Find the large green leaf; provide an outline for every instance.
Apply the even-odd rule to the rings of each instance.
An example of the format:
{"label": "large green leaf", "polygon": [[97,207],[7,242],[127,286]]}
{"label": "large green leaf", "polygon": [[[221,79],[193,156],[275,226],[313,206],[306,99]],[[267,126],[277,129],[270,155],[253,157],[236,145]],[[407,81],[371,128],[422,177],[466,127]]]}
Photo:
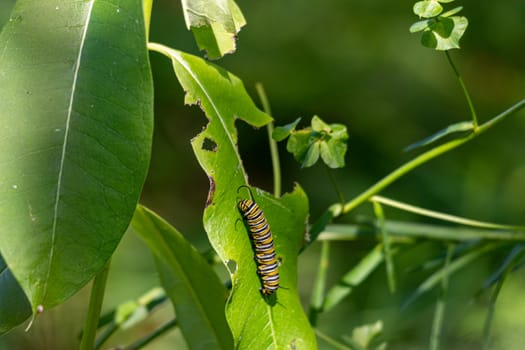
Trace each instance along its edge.
{"label": "large green leaf", "polygon": [[0,36],[0,94],[2,101],[0,118],[0,252],[31,302],[33,311],[42,311],[60,303],[80,289],[105,265],[131,220],[145,177],[149,161],[152,129],[152,82],[146,47],[141,1],[19,0]]}
{"label": "large green leaf", "polygon": [[31,307],[22,289],[14,278],[2,257],[0,255],[0,335],[8,331],[21,323],[31,315]]}
{"label": "large green leaf", "polygon": [[177,230],[151,211],[144,207],[138,206],[132,221],[132,226],[135,231],[146,243],[154,255],[163,286],[174,305],[178,322],[190,348],[195,349],[231,349],[233,345],[233,340],[224,315],[224,304],[227,296],[225,287],[221,283],[212,268],[198,252]]}
{"label": "large green leaf", "polygon": [[210,120],[205,129],[192,140],[192,146],[199,162],[209,177],[210,189],[204,214],[204,225],[211,243],[220,257],[229,267],[232,277],[232,291],[226,310],[228,322],[233,333],[236,349],[315,349],[315,337],[301,306],[297,291],[297,256],[303,239],[308,208],[306,195],[298,186],[293,193],[277,199],[261,191],[253,191],[255,198],[265,213],[273,232],[277,254],[283,261],[279,268],[282,288],[277,291],[277,302],[273,305],[263,298],[259,290],[261,284],[256,271],[256,265],[248,233],[240,221],[241,217],[236,204],[242,198],[248,198],[249,194],[246,189],[237,192],[240,186],[248,184],[237,147],[237,134],[234,123],[236,117],[254,126],[261,126],[271,120],[267,115],[258,110],[247,94],[241,81],[230,73],[197,57],[154,44],[149,47],[171,57],[178,78],[186,93],[186,102],[190,104],[198,103]]}
{"label": "large green leaf", "polygon": [[184,15],[187,27],[193,32],[199,48],[206,51],[207,57],[211,59],[216,59],[221,57],[228,53],[234,52],[236,47],[236,35],[246,23],[241,11],[234,0],[182,0]]}

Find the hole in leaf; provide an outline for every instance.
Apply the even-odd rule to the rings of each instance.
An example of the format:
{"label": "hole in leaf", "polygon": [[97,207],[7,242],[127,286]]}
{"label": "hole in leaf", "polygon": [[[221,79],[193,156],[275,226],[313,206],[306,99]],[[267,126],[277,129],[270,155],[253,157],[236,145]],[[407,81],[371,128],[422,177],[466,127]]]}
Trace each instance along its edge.
{"label": "hole in leaf", "polygon": [[217,143],[213,140],[207,137],[205,138],[204,139],[202,145],[202,149],[205,150],[213,152],[216,152],[218,147]]}
{"label": "hole in leaf", "polygon": [[226,265],[231,274],[234,274],[236,272],[237,268],[237,264],[235,260],[227,260],[226,263]]}

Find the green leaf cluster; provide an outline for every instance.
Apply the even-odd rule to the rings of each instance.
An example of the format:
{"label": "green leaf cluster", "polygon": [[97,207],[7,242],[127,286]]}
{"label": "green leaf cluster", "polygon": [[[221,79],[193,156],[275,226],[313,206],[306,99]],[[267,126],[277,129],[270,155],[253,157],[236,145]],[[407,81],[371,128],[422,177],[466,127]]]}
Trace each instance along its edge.
{"label": "green leaf cluster", "polygon": [[456,48],[460,48],[459,41],[464,34],[468,24],[468,18],[461,16],[454,16],[462,10],[461,6],[452,9],[446,12],[443,12],[444,9],[441,3],[449,3],[455,0],[426,0],[416,2],[413,7],[413,12],[418,16],[424,19],[414,23],[410,28],[411,33],[423,31],[421,42],[423,46],[442,51],[448,50]]}
{"label": "green leaf cluster", "polygon": [[276,141],[281,141],[288,137],[287,146],[287,151],[293,154],[295,158],[301,165],[301,167],[310,167],[314,165],[320,157],[327,166],[331,168],[341,168],[345,166],[345,156],[347,149],[347,145],[348,135],[346,126],[341,124],[326,124],[319,116],[314,116],[311,122],[311,126],[300,130],[295,129],[300,120],[300,118],[287,125],[275,128],[274,132],[272,136]]}

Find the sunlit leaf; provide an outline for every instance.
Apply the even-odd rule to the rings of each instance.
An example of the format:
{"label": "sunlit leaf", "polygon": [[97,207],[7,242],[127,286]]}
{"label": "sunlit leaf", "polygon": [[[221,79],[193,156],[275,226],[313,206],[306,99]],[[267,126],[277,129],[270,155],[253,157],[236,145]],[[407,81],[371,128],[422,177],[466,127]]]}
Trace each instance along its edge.
{"label": "sunlit leaf", "polygon": [[[254,126],[261,126],[271,121],[270,117],[258,110],[247,94],[240,80],[230,73],[197,57],[173,50],[157,44],[149,46],[171,57],[178,78],[186,93],[185,103],[194,104],[199,103],[209,120],[205,129],[192,140],[192,147],[201,166],[210,180],[210,189],[204,212],[204,225],[211,243],[217,253],[230,270],[232,281],[232,292],[226,307],[227,320],[232,331],[236,349],[253,349],[284,348],[310,349],[316,348],[315,336],[302,309],[297,290],[297,255],[303,241],[308,205],[306,194],[297,186],[295,191],[280,198],[275,198],[259,190],[252,190],[255,199],[263,210],[272,229],[276,251],[282,262],[279,271],[282,288],[277,291],[277,303],[272,305],[260,293],[261,282],[256,272],[256,266],[249,236],[244,225],[240,224],[241,216],[236,206],[240,198],[249,198],[248,190],[237,192],[240,187],[248,184],[237,147],[237,134],[234,124],[236,117]],[[210,143],[217,146],[212,148],[205,146]]]}
{"label": "sunlit leaf", "polygon": [[437,16],[443,11],[443,8],[438,1],[434,0],[427,0],[425,1],[419,1],[414,4],[413,8],[413,12],[420,17],[425,18],[429,18]]}
{"label": "sunlit leaf", "polygon": [[184,15],[187,27],[193,32],[200,50],[205,50],[209,59],[216,59],[221,57],[228,53],[234,52],[236,47],[236,35],[246,23],[241,11],[234,0],[182,0]]}
{"label": "sunlit leaf", "polygon": [[453,17],[440,17],[438,21],[433,22],[429,27],[430,30],[424,32],[421,41],[424,46],[442,51],[451,49],[460,48],[459,42],[465,31],[468,25],[468,21],[466,17],[451,16]]}
{"label": "sunlit leaf", "polygon": [[152,131],[152,81],[147,52],[141,1],[19,0],[0,36],[0,95],[2,99],[0,136],[0,252],[31,302],[33,311],[46,310],[60,303],[77,291],[105,266],[130,222],[145,178],[149,162]]}

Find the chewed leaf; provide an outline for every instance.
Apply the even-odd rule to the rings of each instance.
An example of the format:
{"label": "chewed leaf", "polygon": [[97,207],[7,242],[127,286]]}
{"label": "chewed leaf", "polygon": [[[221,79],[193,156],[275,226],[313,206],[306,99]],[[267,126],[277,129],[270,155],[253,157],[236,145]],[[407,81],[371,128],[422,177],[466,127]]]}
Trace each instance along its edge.
{"label": "chewed leaf", "polygon": [[445,128],[426,138],[407,146],[404,150],[406,152],[428,145],[448,135],[455,133],[468,131],[473,129],[473,124],[470,120],[466,122],[460,122],[449,126]]}
{"label": "chewed leaf", "polygon": [[234,52],[236,47],[236,35],[246,23],[241,11],[234,0],[183,0],[182,3],[187,28],[193,32],[199,48],[207,52],[207,57],[211,59],[216,59],[221,57],[228,53]]}
{"label": "chewed leaf", "polygon": [[[237,133],[234,119],[240,119],[254,126],[258,127],[270,122],[271,118],[257,108],[246,92],[241,81],[232,74],[200,58],[151,43],[149,47],[168,55],[172,60],[176,74],[186,93],[185,102],[199,105],[210,120],[205,129],[192,140],[192,146],[199,163],[210,180],[210,189],[203,216],[204,226],[211,244],[230,272],[232,280],[232,291],[226,307],[227,320],[233,335],[235,349],[286,349],[295,347],[299,349],[316,349],[315,336],[303,311],[297,292],[297,255],[303,240],[308,209],[307,197],[298,186],[295,191],[280,198],[275,198],[259,190],[251,189],[254,199],[261,207],[271,227],[276,251],[282,262],[279,273],[282,288],[277,291],[277,304],[270,305],[260,292],[261,282],[257,273],[250,239],[236,205],[241,198],[249,198],[250,194],[247,190],[238,192],[241,187],[248,185],[247,178],[237,146]],[[203,147],[206,143],[212,143],[214,147]]]}

